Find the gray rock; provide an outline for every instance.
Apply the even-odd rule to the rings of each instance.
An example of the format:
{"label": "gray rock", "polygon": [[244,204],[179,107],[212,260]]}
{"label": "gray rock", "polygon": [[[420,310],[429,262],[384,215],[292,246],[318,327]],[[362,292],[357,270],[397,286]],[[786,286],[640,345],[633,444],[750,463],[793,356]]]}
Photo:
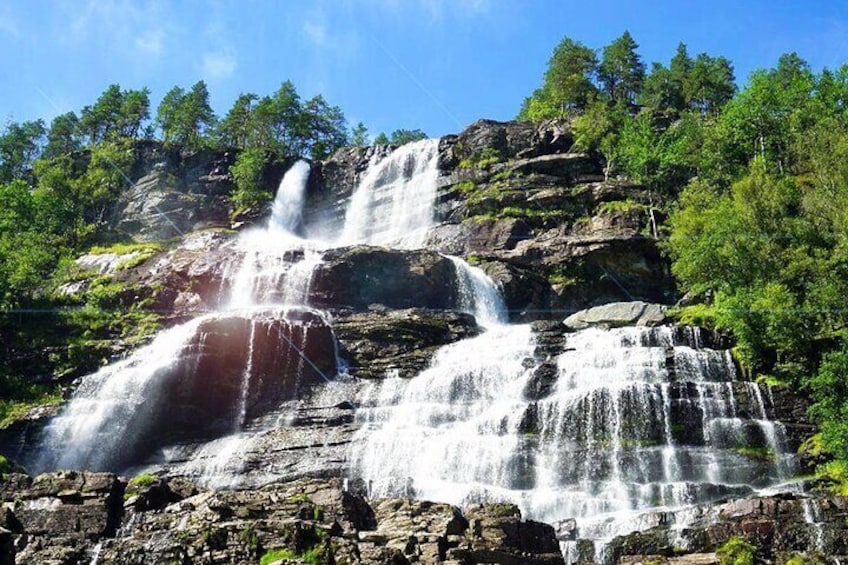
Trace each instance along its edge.
{"label": "gray rock", "polygon": [[579,330],[594,327],[611,328],[625,326],[649,326],[660,325],[666,321],[666,306],[638,301],[632,302],[619,302],[602,305],[578,312],[565,319],[564,325],[572,330]]}
{"label": "gray rock", "polygon": [[359,313],[337,317],[334,321],[334,329],[342,347],[341,354],[349,364],[349,373],[359,378],[382,378],[388,376],[412,377],[426,367],[433,355],[439,347],[477,334],[479,330],[473,316],[454,312],[409,309],[405,310],[382,312],[378,311]]}

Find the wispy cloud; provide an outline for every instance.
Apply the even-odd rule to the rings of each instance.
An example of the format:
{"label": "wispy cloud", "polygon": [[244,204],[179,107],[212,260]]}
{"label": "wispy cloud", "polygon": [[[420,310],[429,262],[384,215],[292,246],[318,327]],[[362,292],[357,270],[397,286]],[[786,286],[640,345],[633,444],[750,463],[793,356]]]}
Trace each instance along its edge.
{"label": "wispy cloud", "polygon": [[411,12],[425,17],[432,23],[438,23],[451,16],[466,19],[489,13],[492,7],[491,0],[368,0],[364,3],[372,9],[408,17]]}
{"label": "wispy cloud", "polygon": [[302,31],[306,39],[315,46],[320,47],[328,47],[328,37],[326,23],[322,21],[305,20],[302,27]]}
{"label": "wispy cloud", "polygon": [[132,55],[141,56],[148,60],[161,57],[166,53],[172,18],[169,18],[166,5],[158,1],[145,2],[137,0],[88,0],[84,3],[74,2],[64,2],[64,10],[69,16],[69,23],[65,28],[63,40],[71,44],[89,42],[93,37],[107,41],[118,49],[129,48]]}
{"label": "wispy cloud", "polygon": [[336,57],[349,60],[355,57],[359,49],[360,43],[360,37],[356,30],[349,27],[345,29],[334,22],[327,15],[327,11],[323,9],[323,5],[319,4],[304,20],[300,31],[305,40],[314,48],[331,53]]}
{"label": "wispy cloud", "polygon": [[229,78],[233,75],[237,67],[237,61],[235,55],[230,52],[210,52],[203,55],[201,70],[204,78],[215,80],[221,80]]}

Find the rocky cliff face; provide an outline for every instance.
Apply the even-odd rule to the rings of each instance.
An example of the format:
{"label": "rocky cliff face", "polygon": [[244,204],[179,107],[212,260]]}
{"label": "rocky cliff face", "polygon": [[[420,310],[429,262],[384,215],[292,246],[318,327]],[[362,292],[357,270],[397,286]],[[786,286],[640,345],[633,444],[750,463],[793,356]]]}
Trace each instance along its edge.
{"label": "rocky cliff face", "polygon": [[[497,282],[513,322],[533,322],[534,348],[522,363],[534,371],[522,395],[521,442],[534,445],[541,430],[537,404],[550,397],[558,376],[556,358],[568,349],[568,336],[586,327],[652,326],[670,322],[663,307],[678,297],[655,235],[662,218],[646,188],[620,179],[605,179],[597,158],[574,151],[572,135],[564,124],[479,121],[460,134],[439,141],[438,224],[425,235],[424,249],[402,250],[363,245],[324,249],[303,291],[304,301],[327,314],[303,311],[293,320],[270,314],[265,320],[238,314],[212,315],[232,298],[234,270],[251,256],[240,244],[225,196],[230,189],[232,154],[180,155],[145,146],[114,220],[115,228],[145,242],[179,236],[176,242],[141,256],[80,258],[81,275],[63,291],[79,297],[107,281],[122,288],[121,306],[139,305],[165,327],[208,315],[160,381],[165,401],[146,412],[136,427],[151,433],[127,440],[119,468],[132,474],[140,465],[157,475],[134,482],[111,474],[63,473],[38,476],[6,475],[0,487],[6,510],[0,532],[0,563],[171,563],[255,563],[268,551],[277,551],[281,562],[360,563],[563,563],[559,542],[572,542],[577,551],[571,562],[590,563],[596,559],[592,543],[567,524],[547,525],[523,520],[513,505],[493,504],[464,508],[404,499],[367,500],[368,484],[343,484],[350,471],[349,450],[362,439],[355,400],[362,390],[389,377],[415,378],[444,346],[485,332],[462,306],[454,263],[442,254],[460,255]],[[716,548],[734,534],[752,536],[770,560],[803,551],[804,541],[825,539],[815,550],[843,556],[845,500],[824,498],[811,502],[792,496],[754,498],[741,510],[734,503],[697,509],[700,519],[686,522],[687,550],[708,564]],[[387,155],[389,148],[353,148],[313,165],[306,192],[305,225],[340,226],[351,194],[371,162]],[[758,434],[750,422],[765,416],[783,422],[790,452],[812,433],[804,401],[784,389],[734,382],[726,387],[748,439]],[[613,540],[607,554],[613,563],[672,562],[680,556],[678,520],[666,512],[646,517],[650,530]],[[697,385],[674,378],[674,355],[667,350],[669,417],[677,425],[643,443],[704,447]],[[25,461],[44,424],[56,413],[41,410],[0,432],[0,451]],[[274,258],[281,277],[304,258],[304,250],[288,250]],[[84,370],[139,345],[116,341]],[[733,345],[725,336],[703,331],[701,346],[723,350]],[[234,452],[226,437],[234,428],[252,436]],[[766,470],[775,454],[761,450],[747,457]],[[267,188],[273,190],[283,170],[268,170]],[[269,297],[284,293],[276,278],[268,284]],[[323,375],[341,375],[327,386]]]}
{"label": "rocky cliff face", "polygon": [[398,499],[368,500],[345,489],[340,480],[301,480],[254,490],[211,492],[179,480],[165,481],[151,478],[128,483],[110,474],[66,472],[36,477],[12,474],[0,481],[0,497],[5,505],[0,526],[0,563],[98,563],[131,564],[170,563],[218,564],[271,562],[278,563],[329,563],[402,565],[411,563],[560,565],[563,561],[552,526],[521,519],[518,509],[511,505],[478,505],[461,510],[449,505]]}

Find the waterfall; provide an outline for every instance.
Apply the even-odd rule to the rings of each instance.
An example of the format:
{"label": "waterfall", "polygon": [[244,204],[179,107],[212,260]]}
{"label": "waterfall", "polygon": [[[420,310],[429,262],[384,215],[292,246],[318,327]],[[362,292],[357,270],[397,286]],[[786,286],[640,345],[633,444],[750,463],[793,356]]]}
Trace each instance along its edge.
{"label": "waterfall", "polygon": [[[157,401],[166,377],[180,362],[182,353],[196,333],[197,327],[206,318],[202,317],[159,333],[152,343],[140,349],[129,358],[107,366],[82,379],[71,401],[59,416],[48,425],[39,457],[32,466],[36,471],[52,469],[83,469],[100,470],[110,468],[117,454],[128,440],[127,433],[144,434],[146,422],[139,416],[152,408],[151,404]],[[131,429],[137,424],[139,429]]]}
{"label": "waterfall", "polygon": [[[304,249],[303,241],[292,234],[300,220],[305,187],[309,174],[309,164],[299,160],[282,178],[267,228],[243,232],[237,244],[244,257],[230,284],[230,298],[219,311],[160,332],[149,345],[136,351],[128,358],[109,365],[82,379],[71,400],[61,414],[46,427],[41,452],[32,468],[39,470],[62,468],[115,470],[133,460],[134,450],[146,443],[144,436],[152,430],[165,396],[172,395],[175,384],[196,378],[197,363],[210,354],[205,347],[206,334],[201,328],[231,320],[245,320],[248,328],[244,341],[245,364],[235,375],[238,384],[233,415],[221,414],[233,422],[224,429],[239,432],[246,421],[251,393],[257,387],[254,363],[257,326],[261,323],[264,331],[279,335],[284,354],[302,360],[294,344],[285,343],[287,333],[308,336],[308,322],[301,326],[303,311],[322,317],[304,306],[312,271],[321,258],[314,250]],[[303,373],[303,366],[297,366],[298,373]]]}
{"label": "waterfall", "polygon": [[300,160],[295,163],[284,176],[280,184],[274,201],[272,205],[272,213],[268,223],[269,229],[275,229],[290,233],[296,233],[302,222],[302,213],[305,194],[305,190],[310,172],[310,166],[306,161]]}
{"label": "waterfall", "polygon": [[459,299],[456,309],[474,315],[478,324],[484,327],[489,327],[506,323],[508,318],[506,306],[495,283],[480,268],[469,265],[466,261],[454,256],[446,256],[453,262],[456,279],[456,291]]}
{"label": "waterfall", "polygon": [[[305,354],[307,338],[330,326],[329,316],[308,306],[310,288],[316,267],[321,264],[326,242],[301,238],[302,211],[310,169],[308,163],[299,160],[282,177],[266,227],[242,231],[234,245],[241,258],[225,276],[224,287],[230,290],[218,311],[161,332],[151,344],[81,380],[70,402],[45,430],[40,452],[31,466],[36,471],[64,468],[120,471],[150,454],[179,471],[211,486],[235,486],[241,456],[255,436],[287,419],[283,415],[255,426],[252,405],[263,400],[256,395],[268,393],[269,380],[282,379],[296,389],[305,374],[328,381],[335,373],[328,375]],[[438,150],[438,140],[428,140],[403,146],[381,160],[372,162],[350,202],[344,234],[335,244],[392,242],[412,247],[434,220]],[[207,430],[197,446],[157,445],[149,435],[170,435],[168,430],[158,429],[156,420],[166,420],[169,401],[191,382],[201,395],[221,389],[232,397],[212,397],[204,407]],[[334,372],[341,366],[335,339],[323,349],[334,356]],[[208,371],[219,372],[222,382],[205,386],[202,381]],[[481,310],[479,315],[485,319],[497,315]],[[227,366],[228,359],[242,363],[237,367]]]}
{"label": "waterfall", "polygon": [[376,154],[351,198],[338,245],[349,245],[360,243],[379,245],[390,245],[396,248],[414,248],[420,246],[428,228],[434,224],[434,208],[437,194],[438,158],[439,139],[428,139],[402,145],[380,161]]}
{"label": "waterfall", "polygon": [[578,537],[597,540],[599,550],[614,536],[644,527],[644,513],[659,509],[677,509],[731,495],[745,495],[781,479],[782,442],[772,443],[763,421],[779,430],[781,425],[765,420],[761,397],[748,390],[748,384],[739,383],[727,352],[703,348],[697,332],[668,327],[649,328],[589,329],[567,335],[564,350],[555,360],[555,380],[547,395],[532,394],[540,361],[535,359],[534,337],[529,325],[492,326],[483,335],[442,348],[428,369],[410,381],[396,378],[372,385],[366,392],[358,416],[363,426],[352,456],[353,472],[367,483],[373,496],[409,495],[461,505],[473,502],[504,500],[518,504],[526,517],[556,524],[576,519]]}

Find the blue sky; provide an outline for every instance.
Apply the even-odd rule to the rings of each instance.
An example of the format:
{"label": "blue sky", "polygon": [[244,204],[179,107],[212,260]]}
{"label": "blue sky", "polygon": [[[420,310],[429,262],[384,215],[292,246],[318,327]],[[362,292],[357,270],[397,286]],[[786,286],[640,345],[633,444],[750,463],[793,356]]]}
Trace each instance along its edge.
{"label": "blue sky", "polygon": [[259,1],[23,0],[0,2],[0,121],[45,118],[89,104],[112,82],[127,88],[150,87],[154,104],[174,85],[189,86],[200,79],[207,80],[216,112],[223,115],[240,92],[269,93],[290,78],[304,98],[320,93],[331,103],[341,107],[351,123],[363,121],[373,133],[401,128],[421,128],[433,137],[458,131],[478,118],[508,119],[514,116],[523,98],[537,87],[553,47],[566,35],[599,49],[629,28],[646,62],[669,60],[679,40],[687,43],[692,53],[704,51],[732,59],[739,83],[755,68],[774,65],[780,53],[795,50],[817,69],[848,63],[848,1],[680,1],[628,2],[621,0],[374,0]]}

